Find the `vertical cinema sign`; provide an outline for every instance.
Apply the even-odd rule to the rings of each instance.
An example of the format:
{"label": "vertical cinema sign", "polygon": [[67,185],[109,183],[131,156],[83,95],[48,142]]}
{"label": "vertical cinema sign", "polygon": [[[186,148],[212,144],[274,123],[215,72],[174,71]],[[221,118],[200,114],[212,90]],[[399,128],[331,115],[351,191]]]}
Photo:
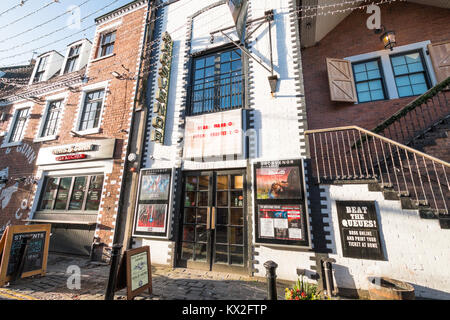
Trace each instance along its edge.
{"label": "vertical cinema sign", "polygon": [[154,102],[152,124],[151,141],[162,144],[164,144],[165,127],[167,110],[167,105],[169,92],[170,76],[172,62],[173,48],[173,41],[168,33],[165,31],[162,37],[161,52],[159,63],[157,83],[157,88]]}

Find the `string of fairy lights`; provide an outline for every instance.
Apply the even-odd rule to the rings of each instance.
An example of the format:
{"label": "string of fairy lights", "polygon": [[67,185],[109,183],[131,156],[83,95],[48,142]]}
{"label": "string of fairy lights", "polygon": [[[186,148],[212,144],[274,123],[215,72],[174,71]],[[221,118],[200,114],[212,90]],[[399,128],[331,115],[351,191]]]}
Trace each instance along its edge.
{"label": "string of fairy lights", "polygon": [[[367,4],[369,0],[354,0],[350,1],[347,1],[336,4],[321,5],[315,6],[304,6],[296,10],[290,10],[288,14],[297,14],[297,19],[303,19],[315,17],[323,15],[328,15],[337,14],[359,9],[360,10],[365,9],[373,3]],[[146,48],[149,50],[149,53],[158,48],[150,48],[155,44],[159,42],[159,38],[148,43]],[[406,1],[404,0],[381,0],[376,3],[378,5],[387,4],[398,1]],[[335,8],[336,9],[323,12],[317,12],[313,14],[308,14],[298,15],[303,12],[303,13],[314,10],[318,11],[331,8]],[[152,68],[158,65],[158,61],[146,66],[146,69],[143,69],[142,72],[148,72]],[[86,28],[71,35],[55,41],[56,42],[62,41],[86,30]],[[171,33],[175,33],[183,29],[187,24],[185,23],[171,31]],[[160,16],[151,21],[147,21],[146,25],[154,22],[164,17]],[[35,51],[43,47],[39,47],[19,54],[20,55]],[[117,62],[109,66],[120,66],[121,62]],[[134,53],[120,60],[124,60],[131,57],[136,54]],[[337,9],[338,6],[345,6],[350,5],[349,7],[341,8]],[[143,25],[139,25],[136,29],[136,31],[141,29]],[[15,79],[19,82],[23,81],[23,79]],[[164,6],[164,2],[163,4],[154,9]],[[180,55],[174,55],[174,59]],[[8,82],[11,83],[12,79],[9,79]],[[355,4],[359,4],[356,6],[350,6]],[[88,27],[89,29],[95,25]],[[134,31],[133,29],[128,32]],[[0,81],[3,81],[0,77]],[[189,2],[186,0],[185,3]],[[362,2],[366,4],[361,4]],[[8,57],[3,59],[10,58]],[[13,57],[18,55],[14,55]]]}

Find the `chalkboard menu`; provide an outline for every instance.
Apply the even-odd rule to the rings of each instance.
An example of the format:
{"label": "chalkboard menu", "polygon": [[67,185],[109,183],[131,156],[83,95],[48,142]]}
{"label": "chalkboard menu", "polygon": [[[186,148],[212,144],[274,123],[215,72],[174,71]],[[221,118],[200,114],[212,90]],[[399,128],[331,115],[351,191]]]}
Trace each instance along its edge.
{"label": "chalkboard menu", "polygon": [[271,161],[255,163],[254,167],[255,187],[255,221],[256,243],[286,245],[305,247],[309,247],[309,235],[307,206],[305,192],[303,165],[303,160],[278,160],[276,161]]}
{"label": "chalkboard menu", "polygon": [[380,240],[379,226],[377,216],[375,202],[371,201],[336,201],[337,212],[342,246],[343,252],[343,256],[352,258],[376,260],[385,260]]}
{"label": "chalkboard menu", "polygon": [[[0,253],[1,257],[0,270],[0,287],[11,279],[13,274],[18,270],[22,252],[23,267],[21,277],[23,278],[39,274],[44,275],[46,270],[49,244],[51,225],[48,224],[44,225],[21,225],[9,226],[5,231],[0,241]],[[26,246],[22,247],[24,243],[24,239],[27,239]]]}
{"label": "chalkboard menu", "polygon": [[28,245],[25,257],[24,266],[23,272],[28,272],[42,269],[46,234],[46,232],[36,232],[34,233],[27,233],[13,234],[10,253],[9,257],[9,261],[7,271],[7,276],[12,275],[18,266],[20,258],[19,254],[22,243],[24,237],[29,237],[29,240],[27,242]]}
{"label": "chalkboard menu", "polygon": [[133,235],[138,236],[158,238],[168,238],[169,207],[172,173],[172,169],[141,169],[138,196],[134,221]]}

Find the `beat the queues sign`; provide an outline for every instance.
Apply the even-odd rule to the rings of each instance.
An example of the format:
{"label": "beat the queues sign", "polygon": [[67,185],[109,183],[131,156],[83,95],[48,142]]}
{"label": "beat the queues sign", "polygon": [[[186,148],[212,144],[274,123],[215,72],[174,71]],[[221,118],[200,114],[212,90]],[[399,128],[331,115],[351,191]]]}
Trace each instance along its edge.
{"label": "beat the queues sign", "polygon": [[385,260],[380,240],[379,225],[377,220],[377,216],[375,202],[365,201],[336,201],[340,233],[343,252],[344,257],[375,260]]}

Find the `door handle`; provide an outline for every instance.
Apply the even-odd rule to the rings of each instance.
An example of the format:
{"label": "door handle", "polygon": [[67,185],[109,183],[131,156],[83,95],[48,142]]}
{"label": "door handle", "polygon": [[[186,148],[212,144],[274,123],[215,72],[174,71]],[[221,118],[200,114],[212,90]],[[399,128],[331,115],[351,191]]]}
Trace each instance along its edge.
{"label": "door handle", "polygon": [[206,228],[207,230],[211,229],[211,207],[208,207],[207,210],[207,217]]}
{"label": "door handle", "polygon": [[214,207],[212,207],[212,213],[211,222],[212,220],[211,225],[211,229],[213,229],[214,231],[215,227],[216,213],[216,208]]}

